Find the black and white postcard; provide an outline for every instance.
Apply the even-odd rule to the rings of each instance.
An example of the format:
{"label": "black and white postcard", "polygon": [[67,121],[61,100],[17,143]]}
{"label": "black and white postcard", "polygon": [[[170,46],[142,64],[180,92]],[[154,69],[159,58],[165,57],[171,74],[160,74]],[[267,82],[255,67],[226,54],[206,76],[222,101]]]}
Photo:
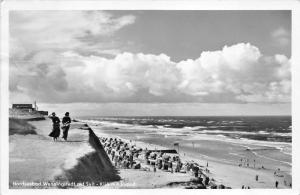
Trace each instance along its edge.
{"label": "black and white postcard", "polygon": [[299,100],[299,69],[297,47],[297,16],[299,4],[293,1],[252,2],[151,1],[90,1],[54,1],[38,2],[4,1],[2,5],[1,72],[1,188],[3,194],[18,193],[25,189],[33,193],[41,189],[46,193],[57,192],[70,193],[92,189],[92,193],[110,192],[114,189],[136,189],[135,194],[144,189],[182,189],[181,193],[231,193],[231,189],[239,189],[238,193],[250,193],[253,188],[259,193],[268,192],[274,194],[299,194],[299,179],[296,154],[299,149],[297,107]]}

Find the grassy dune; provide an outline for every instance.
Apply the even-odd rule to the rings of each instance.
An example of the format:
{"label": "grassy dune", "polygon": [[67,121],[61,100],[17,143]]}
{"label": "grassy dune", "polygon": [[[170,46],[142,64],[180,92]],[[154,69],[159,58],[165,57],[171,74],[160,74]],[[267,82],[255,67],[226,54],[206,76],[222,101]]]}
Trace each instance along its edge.
{"label": "grassy dune", "polygon": [[9,135],[18,134],[24,135],[31,134],[37,134],[35,130],[36,129],[33,125],[29,124],[26,120],[20,119],[10,118],[9,121]]}

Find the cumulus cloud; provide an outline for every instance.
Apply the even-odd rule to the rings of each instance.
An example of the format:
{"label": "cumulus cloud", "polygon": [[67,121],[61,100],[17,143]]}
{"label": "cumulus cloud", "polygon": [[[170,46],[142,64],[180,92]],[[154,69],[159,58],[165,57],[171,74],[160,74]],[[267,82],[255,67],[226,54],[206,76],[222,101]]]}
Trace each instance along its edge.
{"label": "cumulus cloud", "polygon": [[[34,99],[40,102],[183,102],[268,102],[276,103],[290,102],[291,84],[290,59],[283,55],[266,56],[255,46],[248,43],[240,43],[230,46],[226,46],[216,51],[204,51],[195,59],[189,59],[175,62],[166,54],[155,55],[151,54],[123,52],[120,44],[114,36],[119,30],[135,23],[136,18],[132,15],[115,16],[109,12],[101,11],[10,11],[10,93],[11,101],[30,101]],[[290,33],[283,28],[278,28],[272,34],[272,38],[283,46],[290,42]]]}
{"label": "cumulus cloud", "polygon": [[10,14],[10,53],[14,60],[22,59],[42,50],[49,50],[49,49],[61,52],[69,50],[81,50],[85,51],[93,49],[101,53],[102,49],[106,55],[112,51],[112,55],[116,55],[116,51],[110,48],[117,43],[98,41],[104,36],[112,36],[114,33],[122,28],[135,22],[135,16],[131,15],[127,15],[116,17],[109,13],[104,11],[25,11],[11,11]]}
{"label": "cumulus cloud", "polygon": [[282,27],[278,27],[280,28],[275,29],[271,34],[272,37],[275,43],[276,43],[280,46],[289,46],[291,41],[291,33],[289,31]]}
{"label": "cumulus cloud", "polygon": [[258,48],[248,43],[248,44],[241,43],[229,47],[225,46],[222,50],[211,52],[203,52],[199,58],[195,60],[189,60],[178,63],[178,67],[183,76],[183,80],[179,87],[185,93],[192,95],[202,95],[208,101],[218,99],[221,101],[226,98],[232,101],[233,99],[245,102],[290,102],[290,60],[283,55],[267,56],[263,56],[260,52]]}
{"label": "cumulus cloud", "polygon": [[[165,54],[156,55],[139,53],[135,54],[126,52],[118,54],[112,58],[108,58],[97,56],[85,56],[73,51],[63,52],[58,54],[46,51],[32,56],[30,64],[11,68],[10,87],[12,94],[23,94],[43,102],[241,102],[268,102],[275,103],[290,102],[291,85],[290,60],[285,55],[266,56],[262,54],[258,48],[248,43],[241,43],[231,46],[225,46],[220,50],[202,52],[197,59],[189,59],[175,63]],[[25,74],[17,76],[20,72]]]}

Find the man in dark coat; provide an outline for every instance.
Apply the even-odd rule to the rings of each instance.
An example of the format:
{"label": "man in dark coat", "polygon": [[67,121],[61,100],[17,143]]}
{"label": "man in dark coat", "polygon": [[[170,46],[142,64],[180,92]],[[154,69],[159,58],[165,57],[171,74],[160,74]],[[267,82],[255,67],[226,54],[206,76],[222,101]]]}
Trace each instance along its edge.
{"label": "man in dark coat", "polygon": [[60,134],[60,120],[56,115],[53,111],[52,116],[49,117],[52,119],[53,127],[52,132],[48,135],[51,137],[53,137],[53,140],[56,141]]}
{"label": "man in dark coat", "polygon": [[68,131],[70,127],[71,119],[69,116],[69,112],[66,112],[64,117],[63,117],[62,121],[63,127],[62,125],[63,133],[63,138],[66,142],[68,135]]}

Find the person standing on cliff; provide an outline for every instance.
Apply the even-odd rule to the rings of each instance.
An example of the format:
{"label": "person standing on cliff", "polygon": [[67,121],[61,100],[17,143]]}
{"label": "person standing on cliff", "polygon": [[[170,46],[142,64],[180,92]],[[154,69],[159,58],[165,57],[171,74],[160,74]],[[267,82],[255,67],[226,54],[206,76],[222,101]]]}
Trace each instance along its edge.
{"label": "person standing on cliff", "polygon": [[63,127],[62,125],[63,132],[63,136],[62,138],[66,141],[67,141],[68,133],[70,127],[71,119],[69,116],[69,112],[66,112],[64,117],[63,117],[62,121]]}
{"label": "person standing on cliff", "polygon": [[54,111],[50,117],[52,119],[53,127],[52,132],[48,135],[51,137],[53,137],[53,140],[56,141],[60,134],[60,120],[56,115]]}

